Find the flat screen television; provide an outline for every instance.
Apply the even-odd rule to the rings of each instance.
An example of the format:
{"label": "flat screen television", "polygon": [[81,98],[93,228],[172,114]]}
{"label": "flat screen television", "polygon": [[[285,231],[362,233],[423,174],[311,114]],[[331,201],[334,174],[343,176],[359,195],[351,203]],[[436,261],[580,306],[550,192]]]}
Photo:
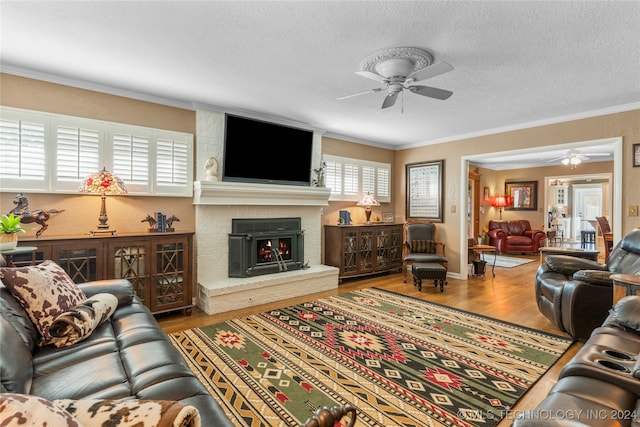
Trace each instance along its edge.
{"label": "flat screen television", "polygon": [[313,131],[281,125],[234,115],[226,114],[225,125],[224,155],[222,169],[222,180],[227,181],[309,186],[311,178],[312,158]]}

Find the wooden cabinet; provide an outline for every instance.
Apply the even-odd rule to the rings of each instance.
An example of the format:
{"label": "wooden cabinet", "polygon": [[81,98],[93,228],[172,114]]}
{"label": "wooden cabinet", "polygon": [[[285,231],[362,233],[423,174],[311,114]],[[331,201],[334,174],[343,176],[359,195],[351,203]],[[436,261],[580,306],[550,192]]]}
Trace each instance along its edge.
{"label": "wooden cabinet", "polygon": [[19,241],[19,246],[36,246],[37,250],[32,253],[13,256],[14,266],[34,265],[50,258],[62,267],[76,283],[105,279],[126,278],[132,282],[136,294],[153,313],[184,309],[190,314],[192,305],[193,276],[193,233],[167,233],[129,234],[116,236],[25,239]]}
{"label": "wooden cabinet", "polygon": [[554,187],[555,199],[556,205],[568,205],[568,187],[566,186],[556,186]]}
{"label": "wooden cabinet", "polygon": [[346,226],[339,226],[325,225],[325,264],[340,268],[339,279],[389,271],[393,269],[402,269],[402,224],[376,224],[374,225]]}

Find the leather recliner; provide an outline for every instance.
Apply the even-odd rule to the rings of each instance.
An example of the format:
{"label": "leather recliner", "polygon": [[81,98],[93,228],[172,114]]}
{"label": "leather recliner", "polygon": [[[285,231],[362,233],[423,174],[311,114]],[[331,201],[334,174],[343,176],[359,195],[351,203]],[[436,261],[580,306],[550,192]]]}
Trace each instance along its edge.
{"label": "leather recliner", "polygon": [[537,271],[535,279],[535,295],[538,307],[541,313],[560,329],[580,341],[586,340],[595,328],[602,324],[612,306],[613,292],[613,282],[609,277],[615,273],[640,275],[640,227],[627,234],[612,251],[606,264],[567,255],[548,255]]}
{"label": "leather recliner", "polygon": [[491,220],[488,224],[490,241],[490,245],[495,246],[497,252],[531,252],[538,253],[542,242],[546,237],[546,233],[541,230],[532,230],[529,220],[512,220],[506,221]]}

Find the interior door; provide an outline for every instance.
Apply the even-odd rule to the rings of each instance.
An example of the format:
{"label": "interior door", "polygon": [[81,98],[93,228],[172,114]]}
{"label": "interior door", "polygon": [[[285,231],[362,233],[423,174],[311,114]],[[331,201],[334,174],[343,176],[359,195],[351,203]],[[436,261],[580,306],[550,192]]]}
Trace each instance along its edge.
{"label": "interior door", "polygon": [[467,238],[474,238],[479,235],[480,227],[480,214],[479,210],[480,206],[480,179],[481,175],[477,172],[473,171],[469,171],[468,188],[468,193],[467,202],[468,200],[467,213],[468,217],[467,224]]}
{"label": "interior door", "polygon": [[601,216],[603,197],[602,184],[577,184],[572,187],[573,193],[573,216],[576,220],[573,225],[574,229],[574,234],[577,240],[581,230],[585,230],[598,229],[595,225],[595,217]]}

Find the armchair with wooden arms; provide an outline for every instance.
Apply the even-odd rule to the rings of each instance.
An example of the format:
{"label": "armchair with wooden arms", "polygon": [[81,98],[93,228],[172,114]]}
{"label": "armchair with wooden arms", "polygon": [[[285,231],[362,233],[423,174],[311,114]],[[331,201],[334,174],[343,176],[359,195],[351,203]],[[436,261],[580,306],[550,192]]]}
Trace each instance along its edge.
{"label": "armchair with wooden arms", "polygon": [[613,234],[609,223],[606,217],[596,217],[597,223],[603,237],[605,250],[605,263],[608,259],[611,251],[613,247]]}
{"label": "armchair with wooden arms", "polygon": [[[436,224],[423,220],[409,220],[404,223],[403,230],[403,280],[406,284],[408,266],[416,262],[425,263],[438,263],[448,270],[448,260],[445,254],[445,244],[436,240]],[[441,255],[437,254],[439,247]]]}

